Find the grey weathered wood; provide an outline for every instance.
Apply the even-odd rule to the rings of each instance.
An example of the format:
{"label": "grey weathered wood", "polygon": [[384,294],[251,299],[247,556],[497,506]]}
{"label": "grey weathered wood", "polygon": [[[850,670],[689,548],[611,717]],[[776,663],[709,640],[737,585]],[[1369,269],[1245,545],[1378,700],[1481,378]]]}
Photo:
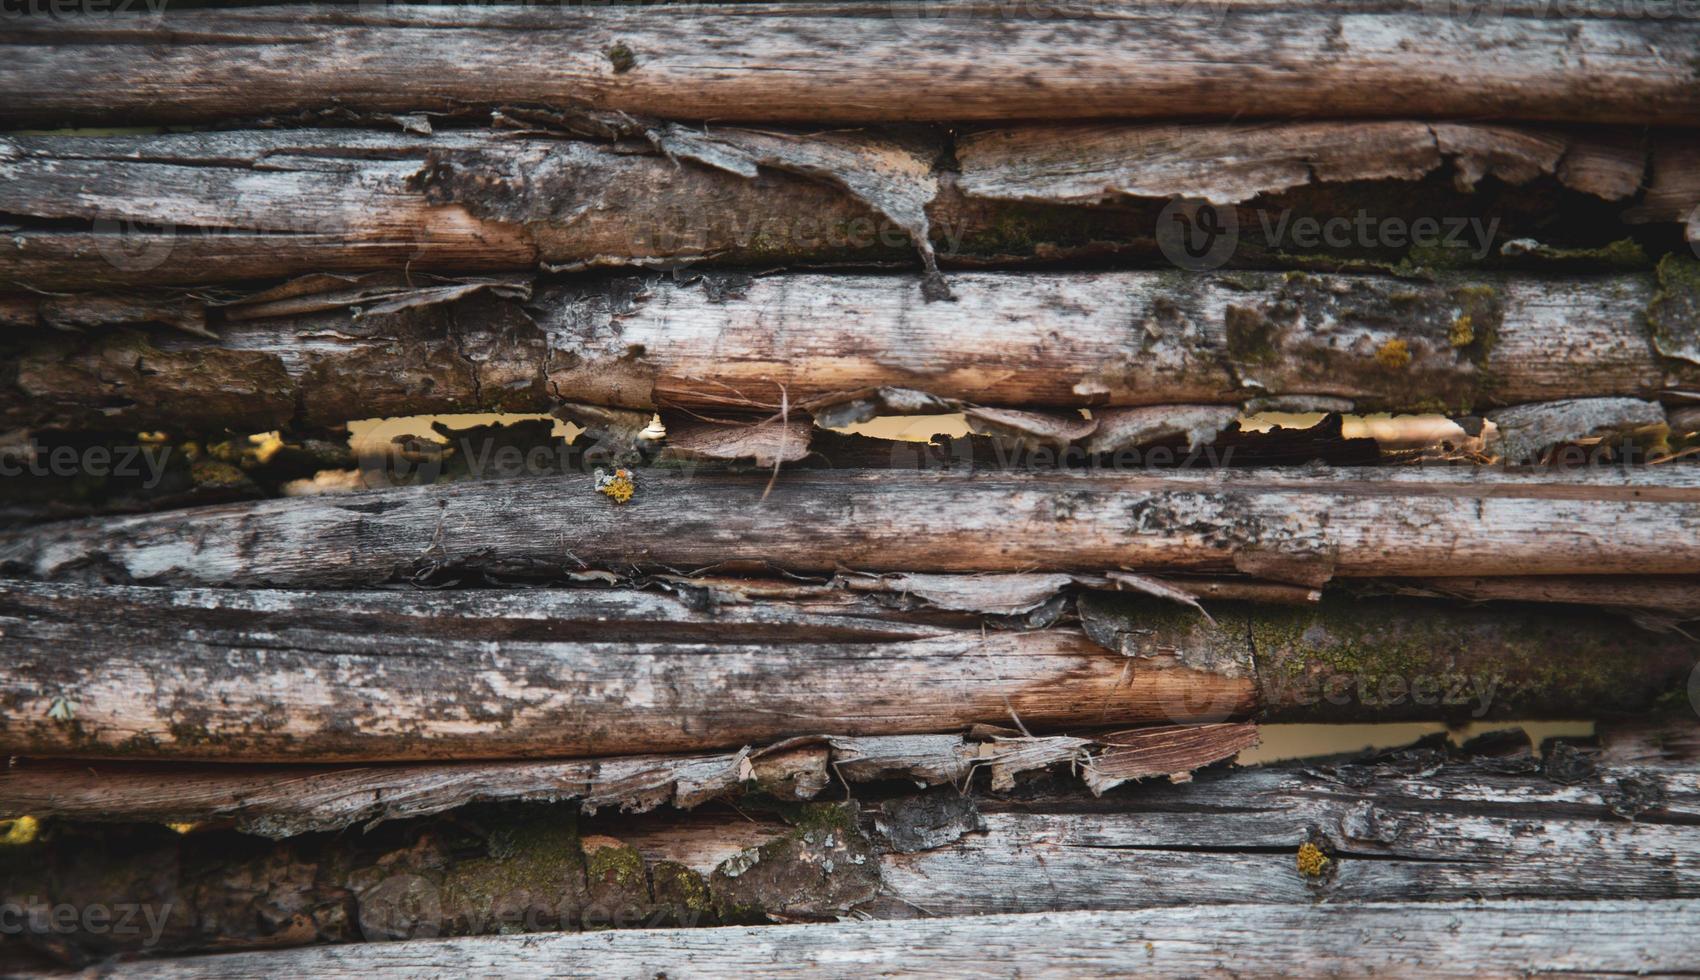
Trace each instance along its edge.
{"label": "grey weathered wood", "polygon": [[[946,139],[938,130],[894,137],[877,128],[787,132],[717,126],[707,131],[632,120],[619,144],[500,131],[450,129],[434,134],[315,128],[121,136],[23,136],[0,139],[0,211],[24,221],[0,256],[0,280],[38,289],[87,290],[94,286],[194,284],[310,273],[405,269],[409,274],[712,263],[759,268],[857,263],[914,263],[917,246],[949,267],[1090,256],[1111,251],[1134,260],[1161,260],[1155,233],[1159,209],[1174,197],[1207,197],[1221,204],[1248,203],[1238,222],[1242,242],[1227,263],[1250,266],[1282,261],[1264,250],[1292,244],[1267,240],[1263,211],[1288,210],[1282,224],[1351,209],[1282,194],[1450,174],[1466,192],[1491,173],[1497,195],[1536,194],[1522,207],[1492,198],[1499,239],[1553,234],[1550,227],[1524,227],[1524,212],[1544,213],[1548,184],[1620,204],[1634,221],[1682,221],[1700,191],[1662,185],[1639,197],[1650,156],[1681,152],[1681,140],[1663,135],[1650,145],[1635,130],[1577,131],[1425,122],[1017,127],[967,133],[957,146],[960,173],[944,167]],[[185,319],[162,303],[151,308],[106,309],[108,319]],[[40,302],[42,319],[66,321],[68,300],[56,296]],[[1334,257],[1385,256],[1375,242],[1355,241]],[[1448,196],[1435,207],[1485,209],[1491,199]]]}
{"label": "grey weathered wood", "polygon": [[[839,736],[949,733],[983,723],[1042,733],[1145,724],[1212,722],[1255,715],[1297,721],[1559,717],[1636,712],[1685,683],[1700,650],[1681,634],[1644,634],[1611,617],[1570,612],[1463,609],[1397,600],[1286,608],[1213,602],[1214,619],[1162,600],[1092,596],[1077,601],[1081,628],[1010,629],[1008,622],[962,624],[959,614],[889,610],[869,598],[850,599],[839,612],[815,602],[772,599],[722,607],[626,591],[485,590],[310,592],[83,585],[13,581],[0,583],[0,626],[12,668],[0,683],[0,752],[20,755],[320,762],[587,756],[734,749],[800,736],[832,735],[836,766],[934,782],[961,774],[945,760],[870,761],[894,753],[883,745],[842,743]],[[1061,750],[1084,764],[1092,785],[1106,787],[1164,754],[1107,738],[1102,767],[1079,754],[1088,744],[1029,747],[1049,765]],[[992,753],[969,763],[1011,773],[1028,757]],[[538,779],[521,770],[513,785],[529,793]]]}
{"label": "grey weathered wood", "polygon": [[[1445,276],[1433,282],[1386,277],[1245,273],[1187,276],[1150,272],[1046,273],[952,273],[953,302],[929,302],[917,277],[792,275],[686,283],[628,278],[539,288],[529,302],[485,290],[455,301],[355,316],[340,292],[317,312],[225,322],[218,342],[124,331],[23,343],[0,390],[0,426],[113,428],[333,426],[352,418],[473,411],[549,411],[565,400],[644,409],[667,407],[778,413],[783,399],[816,412],[881,385],[920,390],[937,399],[1006,407],[1236,404],[1265,395],[1323,396],[1370,410],[1467,412],[1486,406],[1600,396],[1657,397],[1668,389],[1700,386],[1700,365],[1660,357],[1651,346],[1647,315],[1660,289],[1652,275],[1553,278]],[[1676,331],[1695,329],[1676,308]]]}
{"label": "grey weathered wood", "polygon": [[[1022,788],[1013,793],[957,797],[952,789],[864,804],[862,823],[880,846],[881,897],[861,908],[871,915],[898,918],[1263,902],[1378,902],[1422,895],[1425,901],[1523,898],[1668,899],[1700,896],[1700,836],[1692,827],[1700,811],[1700,776],[1691,764],[1597,763],[1588,755],[1562,747],[1545,761],[1523,753],[1499,758],[1453,758],[1429,748],[1358,762],[1206,770],[1177,785],[1158,779],[1094,799],[1066,789]],[[721,815],[701,813],[633,822],[617,834],[651,861],[675,860],[708,876],[750,831]],[[940,804],[968,807],[968,826],[925,848],[896,847],[881,826],[929,825],[929,808]],[[1306,841],[1320,847],[1329,861],[1318,876],[1300,873],[1295,856]],[[770,820],[766,835],[784,833],[784,824]]]}
{"label": "grey weathered wood", "polygon": [[[1004,785],[1020,773],[1089,759],[1094,740],[1064,736],[998,738],[985,741],[943,735],[803,737],[755,749],[714,755],[627,756],[602,759],[324,767],[209,765],[40,760],[20,760],[0,772],[0,812],[87,821],[232,822],[241,831],[275,838],[430,815],[477,802],[549,802],[576,800],[581,811],[644,812],[667,804],[686,809],[754,787],[778,798],[810,799],[822,791],[832,776],[851,782],[908,779],[930,784],[960,784],[982,770]],[[1177,771],[1214,760],[1191,756]]]}
{"label": "grey weathered wood", "polygon": [[1256,726],[1248,723],[1154,726],[1090,737],[1009,735],[972,740],[957,734],[894,736],[804,736],[737,753],[614,757],[604,759],[321,767],[165,764],[19,759],[0,772],[0,813],[85,821],[136,821],[188,824],[230,822],[242,832],[278,838],[435,814],[477,802],[576,802],[587,816],[603,809],[642,813],[667,804],[683,809],[755,789],[778,799],[808,800],[823,792],[832,776],[846,783],[908,779],[925,785],[967,785],[983,771],[994,789],[1009,788],[1020,774],[1067,764],[1096,794],[1132,779],[1184,774],[1256,744]]}
{"label": "grey weathered wood", "polygon": [[1362,905],[1259,905],[997,916],[951,919],[658,931],[629,931],[404,942],[127,963],[124,976],[200,978],[299,975],[647,976],[714,977],[745,973],[778,976],[904,975],[909,976],[1098,976],[1135,971],[1144,976],[1294,975],[1319,972],[1513,978],[1541,972],[1606,974],[1698,971],[1700,961],[1688,934],[1700,905],[1688,901],[1609,900],[1593,902],[1378,903]]}
{"label": "grey weathered wood", "polygon": [[[587,756],[729,748],[818,733],[865,735],[959,731],[977,722],[1023,723],[1043,729],[1169,721],[1173,708],[1196,699],[1241,716],[1255,707],[1254,683],[1247,674],[1214,673],[1171,658],[1130,675],[1125,660],[1074,630],[997,631],[941,625],[919,628],[894,612],[886,629],[874,601],[859,600],[865,619],[842,625],[791,603],[763,603],[756,612],[694,610],[679,599],[614,591],[586,602],[548,592],[318,593],[128,590],[40,589],[7,584],[0,592],[9,657],[0,740],[12,754],[325,761]],[[127,637],[121,657],[99,635]]]}
{"label": "grey weathered wood", "polygon": [[1146,472],[987,473],[891,471],[795,471],[782,474],[764,501],[765,474],[642,472],[630,504],[615,505],[584,476],[486,481],[196,508],[175,513],[87,519],[0,532],[0,563],[12,570],[45,577],[80,576],[161,584],[346,585],[383,582],[445,567],[556,574],[585,567],[669,566],[683,570],[750,560],[799,571],[973,572],[1146,570],[1239,571],[1313,586],[1338,577],[1612,574],[1693,574],[1700,570],[1700,476],[1674,465],[1647,469],[1553,472],[1441,467]]}
{"label": "grey weathered wood", "polygon": [[993,4],[883,5],[745,4],[656,9],[644,6],[551,9],[210,10],[8,21],[3,37],[10,53],[0,84],[37,97],[6,108],[10,125],[56,125],[71,120],[188,121],[337,108],[389,112],[537,103],[716,121],[911,121],[1107,117],[1358,117],[1423,115],[1688,125],[1700,110],[1690,58],[1700,39],[1692,19],[1579,14],[1472,17],[1415,2],[1349,7],[1293,0],[1185,8],[1119,3],[1104,8],[1045,2],[1013,12]]}
{"label": "grey weathered wood", "polygon": [[990,129],[967,133],[957,142],[961,191],[974,198],[1091,205],[1121,196],[1200,199],[1217,204],[1234,204],[1299,187],[1364,180],[1415,180],[1451,165],[1459,189],[1470,190],[1486,175],[1513,186],[1546,176],[1573,190],[1614,201],[1631,199],[1640,189],[1649,154],[1627,133],[1578,134],[1524,127],[1393,121],[1352,124],[1321,122],[1117,126],[1076,124]]}

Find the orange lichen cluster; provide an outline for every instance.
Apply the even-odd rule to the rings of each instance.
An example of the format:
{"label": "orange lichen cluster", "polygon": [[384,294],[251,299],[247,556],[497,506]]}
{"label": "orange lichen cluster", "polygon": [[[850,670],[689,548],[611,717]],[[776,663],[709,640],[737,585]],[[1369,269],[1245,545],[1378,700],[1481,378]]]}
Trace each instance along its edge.
{"label": "orange lichen cluster", "polygon": [[1375,360],[1382,366],[1389,369],[1400,369],[1409,365],[1412,358],[1407,342],[1401,339],[1393,339],[1382,344],[1375,354]]}
{"label": "orange lichen cluster", "polygon": [[617,504],[625,504],[631,499],[635,491],[635,485],[630,471],[623,467],[615,469],[612,475],[599,475],[596,488],[600,492],[608,496]]}
{"label": "orange lichen cluster", "polygon": [[1320,877],[1331,861],[1316,844],[1307,841],[1300,846],[1297,852],[1296,861],[1299,872],[1304,875],[1311,878]]}

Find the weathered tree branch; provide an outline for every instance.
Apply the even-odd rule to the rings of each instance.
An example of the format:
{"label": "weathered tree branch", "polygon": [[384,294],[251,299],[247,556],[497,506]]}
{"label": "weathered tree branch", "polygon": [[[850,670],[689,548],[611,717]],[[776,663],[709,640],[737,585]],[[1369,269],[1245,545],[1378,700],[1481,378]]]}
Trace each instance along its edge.
{"label": "weathered tree branch", "polygon": [[1314,587],[1332,576],[1647,575],[1700,573],[1700,479],[1684,466],[1555,473],[1456,467],[1338,468],[1323,473],[1259,470],[1027,473],[800,470],[784,474],[764,501],[765,475],[644,471],[630,504],[616,505],[583,477],[514,479],[223,505],[165,514],[89,519],[0,531],[0,565],[29,575],[170,584],[348,586],[452,572],[555,576],[587,567],[689,569],[746,561],[798,571],[1004,572],[1237,571]]}
{"label": "weathered tree branch", "polygon": [[808,800],[823,792],[833,778],[848,783],[900,780],[965,787],[985,772],[993,789],[1009,789],[1018,775],[1054,767],[1081,774],[1096,794],[1130,779],[1186,774],[1256,744],[1256,727],[1246,722],[1150,727],[1095,737],[1001,735],[972,740],[961,735],[804,736],[756,749],[716,755],[662,755],[564,761],[474,762],[331,767],[162,764],[35,759],[16,761],[0,774],[0,813],[100,822],[231,823],[242,832],[277,838],[431,815],[475,803],[577,801],[580,811],[645,812],[667,804],[686,810],[719,798],[757,790],[778,800]]}
{"label": "weathered tree branch", "polygon": [[317,428],[375,416],[472,411],[548,411],[567,400],[643,409],[665,406],[776,414],[782,396],[817,413],[886,385],[919,390],[935,398],[1006,407],[1236,404],[1268,394],[1322,398],[1364,410],[1469,412],[1479,407],[1598,396],[1656,397],[1669,388],[1700,385],[1700,367],[1680,355],[1700,348],[1700,324],[1689,311],[1700,298],[1689,263],[1668,260],[1660,275],[1559,279],[1444,277],[1434,282],[1380,277],[1249,273],[1197,277],[1143,272],[952,275],[953,302],[928,302],[914,279],[884,276],[711,277],[692,284],[626,278],[542,287],[526,302],[485,288],[447,303],[403,291],[390,307],[348,313],[349,297],[335,294],[314,312],[223,322],[218,341],[126,331],[22,343],[0,380],[0,427],[270,429],[296,420]]}
{"label": "weathered tree branch", "polygon": [[[781,930],[759,927],[514,936],[321,947],[127,963],[126,974],[140,978],[243,978],[263,975],[368,976],[376,972],[594,978],[611,973],[703,977],[782,971],[790,977],[831,977],[880,971],[960,975],[968,962],[1001,976],[1079,977],[1109,975],[1127,967],[1130,955],[1141,957],[1140,974],[1155,977],[1226,976],[1225,962],[1277,976],[1321,971],[1512,979],[1538,973],[1632,974],[1653,967],[1676,974],[1700,969],[1685,931],[1700,910],[1692,901],[1601,900],[1582,902],[1516,901],[1342,905],[1266,905],[1018,915],[801,925]],[[1294,942],[1270,942],[1271,936],[1296,937]]]}
{"label": "weathered tree branch", "polygon": [[[1666,135],[1651,147],[1633,131],[1587,132],[1424,122],[1038,127],[976,131],[959,145],[959,172],[947,166],[943,134],[864,130],[794,133],[716,127],[710,132],[632,120],[626,139],[611,144],[484,130],[399,134],[343,129],[256,130],[138,136],[29,136],[0,139],[0,211],[20,224],[0,259],[0,279],[35,289],[206,283],[312,273],[404,270],[414,275],[630,265],[675,267],[700,261],[759,268],[844,264],[914,264],[916,251],[949,267],[1117,255],[1128,261],[1161,262],[1159,215],[1173,197],[1206,198],[1233,213],[1235,240],[1223,264],[1249,268],[1384,262],[1502,265],[1504,242],[1535,237],[1548,246],[1602,245],[1634,230],[1610,217],[1619,210],[1636,223],[1684,221],[1700,190],[1663,183],[1639,196],[1650,156],[1684,152],[1682,139]],[[109,300],[80,316],[154,318],[191,326],[186,313],[163,303],[116,308]],[[73,299],[54,296],[40,302],[43,320],[68,326],[78,319]],[[1421,213],[1475,220],[1467,237],[1435,218],[1429,237],[1412,234]],[[1308,221],[1332,222],[1327,243],[1293,232]],[[1374,225],[1354,224],[1357,208],[1380,197]],[[1389,200],[1386,180],[1420,182]],[[1554,192],[1576,205],[1553,222]],[[1617,264],[1608,250],[1597,253],[1594,268]]]}
{"label": "weathered tree branch", "polygon": [[[1,686],[0,750],[18,755],[308,761],[539,757],[730,749],[798,736],[939,733],[988,722],[1042,732],[1149,723],[1212,722],[1255,714],[1281,720],[1547,717],[1637,711],[1684,682],[1700,650],[1685,637],[1627,631],[1613,618],[1550,611],[1450,610],[1445,605],[1390,601],[1268,608],[1213,602],[1214,620],[1179,605],[1098,595],[1078,600],[1083,628],[998,629],[886,606],[867,597],[713,605],[642,592],[564,590],[319,593],[107,587],[7,582],[0,603],[12,669]],[[1118,777],[1114,765],[1098,775],[1103,785]]]}
{"label": "weathered tree branch", "polygon": [[5,89],[38,93],[2,115],[9,125],[60,125],[69,120],[136,122],[230,119],[335,107],[376,112],[453,111],[468,105],[542,104],[717,121],[911,121],[1152,116],[1371,117],[1408,114],[1687,125],[1700,111],[1690,58],[1700,41],[1692,20],[1580,15],[1458,17],[1418,4],[1339,6],[1295,0],[1281,5],[1236,2],[1210,9],[1121,4],[1109,9],[1048,2],[1013,14],[995,5],[956,2],[934,7],[762,4],[676,8],[392,9],[371,12],[321,8],[210,10],[74,19],[25,18],[8,21],[3,37],[10,54],[0,78]]}
{"label": "weathered tree branch", "polygon": [[[560,806],[478,806],[351,833],[261,843],[206,824],[184,837],[156,828],[56,823],[53,835],[28,847],[29,861],[0,864],[0,901],[149,907],[161,928],[144,946],[142,930],[61,929],[58,948],[89,956],[146,948],[155,953],[510,931],[774,921],[841,916],[906,919],[921,917],[1260,904],[1350,908],[1421,893],[1430,902],[1490,899],[1659,901],[1692,898],[1700,891],[1690,824],[1700,815],[1700,786],[1692,763],[1624,764],[1560,743],[1533,757],[1526,741],[1502,739],[1456,752],[1431,745],[1345,762],[1203,772],[1191,782],[1150,784],[1093,798],[1043,775],[986,791],[961,782],[919,793],[898,783],[858,788],[861,804],[798,806],[793,782],[766,785],[781,797],[746,796],[732,806],[588,818]],[[928,758],[890,738],[840,742],[852,780],[927,772]],[[105,768],[117,795],[126,791],[123,769]],[[700,772],[691,760],[678,760],[676,772]],[[871,748],[874,757],[855,762],[856,747]],[[773,773],[772,755],[754,764]]]}

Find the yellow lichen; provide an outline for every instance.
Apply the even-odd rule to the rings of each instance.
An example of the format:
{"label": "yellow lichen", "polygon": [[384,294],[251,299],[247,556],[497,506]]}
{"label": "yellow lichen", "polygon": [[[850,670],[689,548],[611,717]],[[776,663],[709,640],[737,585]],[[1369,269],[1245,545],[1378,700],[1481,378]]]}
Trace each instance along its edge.
{"label": "yellow lichen", "polygon": [[630,471],[624,468],[616,468],[612,475],[599,477],[597,484],[598,491],[608,496],[617,504],[625,504],[631,499],[635,491],[635,485]]}
{"label": "yellow lichen", "polygon": [[35,817],[25,815],[8,820],[0,820],[0,846],[23,846],[34,842],[39,834],[39,822]]}
{"label": "yellow lichen", "polygon": [[1475,338],[1472,316],[1467,313],[1459,316],[1454,320],[1449,333],[1449,343],[1456,348],[1464,347],[1474,342]]}
{"label": "yellow lichen", "polygon": [[1301,874],[1311,878],[1320,877],[1331,861],[1316,844],[1307,841],[1298,848],[1296,861],[1298,870]]}
{"label": "yellow lichen", "polygon": [[1390,369],[1400,369],[1406,367],[1411,362],[1412,358],[1407,342],[1401,339],[1393,339],[1382,344],[1375,354],[1375,359],[1382,367]]}

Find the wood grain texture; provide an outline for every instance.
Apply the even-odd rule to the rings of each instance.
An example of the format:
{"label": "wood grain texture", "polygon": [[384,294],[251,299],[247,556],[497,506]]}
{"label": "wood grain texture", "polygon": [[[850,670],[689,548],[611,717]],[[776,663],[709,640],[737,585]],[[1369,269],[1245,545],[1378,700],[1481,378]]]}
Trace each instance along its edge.
{"label": "wood grain texture", "polygon": [[[1212,768],[1178,784],[1159,779],[1098,797],[1033,776],[1005,794],[943,788],[864,803],[860,822],[880,850],[881,896],[860,908],[875,917],[906,918],[1271,902],[1351,904],[1424,896],[1425,901],[1532,898],[1671,899],[1700,895],[1700,838],[1693,829],[1700,793],[1693,764],[1605,763],[1590,750],[1558,745],[1541,758],[1524,743],[1506,754],[1471,756],[1431,745],[1348,761],[1328,760],[1245,769]],[[708,876],[748,833],[730,814],[700,811],[633,821],[620,836],[650,861],[677,861]],[[1308,841],[1329,859],[1317,875],[1300,872],[1296,852]],[[769,818],[766,835],[784,833],[784,824]],[[931,830],[929,847],[906,846]]]}
{"label": "wood grain texture", "polygon": [[655,9],[641,6],[534,10],[405,8],[176,11],[70,20],[30,18],[8,22],[3,39],[10,53],[0,84],[38,94],[2,116],[9,125],[61,125],[68,121],[186,121],[240,118],[337,107],[378,112],[444,111],[470,106],[542,104],[697,120],[830,122],[1145,117],[1456,117],[1686,125],[1700,112],[1691,57],[1700,40],[1692,19],[1615,16],[1459,16],[1418,3],[1339,7],[1295,0],[1285,4],[1235,3],[1209,8],[1041,3],[1013,12],[993,4],[957,2],[926,6],[747,4]]}
{"label": "wood grain texture", "polygon": [[[182,823],[229,822],[244,833],[279,838],[431,815],[475,803],[555,802],[573,800],[587,817],[607,808],[627,815],[668,805],[686,810],[720,797],[758,791],[778,799],[809,799],[824,791],[832,777],[847,783],[908,779],[924,785],[961,785],[986,772],[993,787],[1010,787],[1018,775],[1059,765],[1087,765],[1101,740],[1069,736],[997,736],[974,740],[957,733],[884,736],[804,736],[734,753],[611,757],[601,759],[322,767],[164,764],[117,760],[109,763],[33,759],[16,762],[0,773],[0,812],[80,821]],[[1101,773],[1101,786],[1126,778],[1127,762],[1160,756],[1173,773],[1212,763],[1242,747],[1253,724],[1139,728],[1134,750],[1112,753],[1115,774]],[[1200,742],[1213,738],[1213,746],[1201,753]]]}
{"label": "wood grain texture", "polygon": [[1136,970],[1143,976],[1233,976],[1253,972],[1288,975],[1316,972],[1515,978],[1538,972],[1609,974],[1700,971],[1687,931],[1700,908],[1690,901],[1605,901],[1591,902],[1378,903],[1361,905],[1260,905],[995,916],[975,918],[691,930],[609,932],[391,943],[129,963],[122,970],[131,977],[206,978],[287,974],[327,976],[358,975],[566,976],[651,975],[716,977],[744,973],[798,977],[857,975],[1058,977],[1099,976]]}
{"label": "wood grain texture", "polygon": [[[1032,126],[972,131],[951,146],[944,130],[864,128],[818,132],[691,127],[628,119],[602,143],[549,130],[447,129],[435,133],[309,128],[111,136],[60,135],[0,137],[0,210],[20,223],[0,258],[0,282],[27,289],[88,290],[94,287],[188,285],[313,273],[400,270],[420,274],[707,263],[748,268],[937,263],[960,267],[1120,256],[1126,262],[1159,262],[1160,209],[1176,196],[1236,204],[1240,242],[1226,264],[1256,268],[1316,262],[1317,252],[1281,255],[1294,244],[1270,232],[1309,217],[1351,219],[1362,195],[1380,192],[1384,209],[1494,221],[1480,250],[1530,235],[1560,245],[1578,233],[1599,244],[1631,232],[1614,211],[1640,222],[1682,222],[1700,192],[1665,181],[1640,194],[1650,159],[1684,153],[1681,137],[1619,129],[1577,130],[1429,122]],[[1398,255],[1361,239],[1327,252],[1341,262]],[[183,319],[161,303],[154,309],[106,310],[107,317]],[[67,297],[41,299],[42,319],[66,321]],[[1566,193],[1564,222],[1552,223],[1553,196]],[[1471,251],[1475,265],[1500,261]]]}
{"label": "wood grain texture", "polygon": [[[1255,715],[1294,721],[1566,717],[1636,712],[1686,683],[1700,650],[1681,634],[1642,634],[1613,618],[1576,613],[1451,609],[1442,604],[1392,600],[1293,608],[1213,603],[1214,618],[1159,599],[1080,598],[1080,625],[1019,629],[1006,619],[955,625],[857,598],[853,615],[819,614],[805,602],[758,600],[741,609],[623,590],[289,592],[8,582],[0,590],[0,624],[13,668],[0,686],[0,751],[23,756],[309,762],[564,757],[735,749],[798,737],[831,738],[834,769],[939,783],[963,775],[956,748],[923,745],[899,762],[889,746],[841,742],[840,736],[952,733],[983,723],[1042,733],[1077,733],[1087,740],[998,747],[968,759],[968,768],[989,767],[998,786],[1027,762],[1075,761],[1098,789],[1164,766],[1167,750],[1195,759],[1218,742],[1178,738],[1141,753],[1140,738],[1114,740],[1084,730],[1134,725],[1215,723]],[[554,779],[562,796],[586,794],[570,769],[514,772],[502,780],[521,796]],[[634,763],[651,785],[667,784],[654,765]]]}
{"label": "wood grain texture", "polygon": [[[677,599],[609,593],[600,603],[627,610],[596,621],[552,616],[546,593],[356,594],[196,593],[181,607],[150,590],[104,601],[7,589],[6,640],[15,670],[9,676],[4,742],[17,754],[324,761],[587,756],[729,748],[818,733],[865,735],[961,731],[976,722],[1012,723],[1012,714],[1041,729],[1167,721],[1172,706],[1199,699],[1243,716],[1256,705],[1252,678],[1208,672],[1171,659],[1130,675],[1125,660],[1071,629],[1015,632],[943,627],[866,632],[823,629],[788,603],[766,604],[753,622],[692,613]],[[86,626],[98,608],[137,654],[120,663]]]}
{"label": "wood grain texture", "polygon": [[1631,199],[1641,188],[1649,159],[1638,138],[1624,132],[1574,133],[1529,128],[1401,121],[1348,124],[1326,122],[1112,126],[1101,124],[1039,125],[968,132],[956,144],[963,193],[987,199],[1095,204],[1122,196],[1201,199],[1216,204],[1235,204],[1302,186],[1361,181],[1412,181],[1450,167],[1459,190],[1472,190],[1487,175],[1512,186],[1546,176],[1571,189],[1613,201]]}
{"label": "wood grain texture", "polygon": [[[1370,276],[1251,273],[1192,276],[1149,272],[952,274],[953,302],[929,302],[917,277],[806,274],[677,282],[629,278],[539,287],[528,301],[486,289],[440,301],[368,313],[341,291],[311,312],[223,322],[218,341],[126,330],[21,343],[0,384],[0,426],[101,428],[338,426],[352,418],[474,411],[546,412],[566,401],[625,407],[778,412],[783,396],[818,413],[870,389],[893,386],[974,404],[1017,408],[1226,404],[1272,394],[1342,399],[1361,410],[1468,412],[1486,406],[1600,396],[1650,397],[1700,383],[1700,365],[1658,356],[1649,337],[1648,310],[1660,290],[1652,275],[1552,278],[1444,276],[1433,282]],[[1666,315],[1680,330],[1681,306],[1665,303]],[[1682,296],[1680,280],[1668,275],[1667,295]]]}
{"label": "wood grain texture", "polygon": [[[1251,770],[1209,769],[1180,784],[1158,781],[1098,796],[1087,795],[1070,774],[1067,755],[1053,756],[1051,772],[987,789],[984,776],[919,792],[895,782],[851,788],[850,803],[798,805],[789,782],[774,799],[751,796],[686,812],[576,814],[572,804],[481,805],[345,833],[260,842],[212,824],[185,836],[150,827],[59,821],[56,833],[0,873],[0,901],[172,905],[168,929],[157,946],[90,928],[60,932],[63,945],[96,958],[124,951],[179,952],[492,932],[671,924],[690,927],[828,917],[914,919],[1006,913],[1323,903],[1344,907],[1423,894],[1428,902],[1479,900],[1687,900],[1700,892],[1700,857],[1692,827],[1700,794],[1693,762],[1609,763],[1601,754],[1559,743],[1537,758],[1526,741],[1498,733],[1489,752],[1423,746],[1346,761],[1295,763]],[[891,760],[911,756],[901,737],[861,740]],[[1307,843],[1325,860],[1305,871],[1295,858]],[[99,774],[128,789],[120,765],[100,765]],[[695,883],[688,909],[678,908],[681,880]],[[630,873],[606,875],[613,854]],[[191,794],[211,784],[197,778],[182,784]]]}
{"label": "wood grain texture", "polygon": [[35,576],[165,584],[353,586],[438,572],[557,575],[590,567],[668,566],[686,570],[742,560],[803,572],[866,571],[973,572],[1151,570],[1215,572],[1232,569],[1312,586],[1330,577],[1624,574],[1695,574],[1700,562],[1700,476],[1673,465],[1650,469],[1556,473],[1459,467],[1341,468],[1314,474],[1287,470],[1013,473],[942,471],[797,471],[783,474],[764,502],[765,474],[643,472],[631,503],[616,506],[583,476],[484,481],[204,507],[165,514],[93,518],[0,532],[0,564]]}

